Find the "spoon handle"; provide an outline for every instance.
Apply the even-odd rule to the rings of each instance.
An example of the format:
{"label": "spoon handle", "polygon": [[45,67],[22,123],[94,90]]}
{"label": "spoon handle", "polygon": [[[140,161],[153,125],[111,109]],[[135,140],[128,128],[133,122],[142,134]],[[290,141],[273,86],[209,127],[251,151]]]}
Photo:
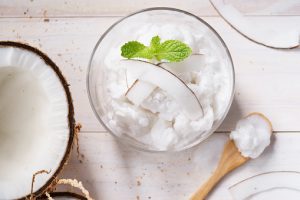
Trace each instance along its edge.
{"label": "spoon handle", "polygon": [[199,188],[195,194],[189,199],[192,200],[204,200],[205,198],[215,186],[225,175],[233,170],[243,164],[250,159],[246,158],[241,155],[237,148],[232,140],[229,140],[226,144],[223,151],[221,158],[216,169],[213,174],[210,178],[203,186]]}
{"label": "spoon handle", "polygon": [[204,200],[205,198],[210,192],[223,176],[222,177],[219,173],[215,173],[218,171],[216,171],[194,194],[190,199],[191,200]]}

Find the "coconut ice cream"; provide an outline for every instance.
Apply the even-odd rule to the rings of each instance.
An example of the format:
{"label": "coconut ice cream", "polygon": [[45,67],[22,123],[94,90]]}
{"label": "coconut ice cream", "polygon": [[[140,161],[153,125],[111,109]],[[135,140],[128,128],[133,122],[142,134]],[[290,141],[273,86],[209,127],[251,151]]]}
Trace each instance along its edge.
{"label": "coconut ice cream", "polygon": [[[233,91],[233,71],[230,57],[224,45],[213,31],[197,19],[179,12],[155,10],[133,16],[121,22],[101,41],[102,45],[94,54],[102,54],[103,60],[94,59],[93,65],[102,65],[102,70],[98,71],[97,83],[96,98],[100,103],[96,103],[96,111],[102,114],[102,120],[107,127],[118,136],[135,141],[151,149],[161,151],[182,149],[206,137],[211,131],[217,127],[227,111],[230,104]],[[170,62],[166,60],[147,59],[137,58],[127,60],[122,57],[120,50],[122,46],[129,41],[137,41],[151,47],[151,41],[155,35],[159,37],[162,43],[168,40],[176,40],[186,44],[191,48],[191,55],[182,61],[178,62]],[[185,23],[178,23],[179,18]],[[112,37],[118,33],[119,37]],[[130,23],[130,30],[127,29]]]}

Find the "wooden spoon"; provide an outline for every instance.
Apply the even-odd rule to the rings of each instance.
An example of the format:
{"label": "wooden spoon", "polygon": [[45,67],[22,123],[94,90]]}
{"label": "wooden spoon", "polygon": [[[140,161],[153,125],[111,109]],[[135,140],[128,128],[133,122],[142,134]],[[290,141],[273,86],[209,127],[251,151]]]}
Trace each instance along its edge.
{"label": "wooden spoon", "polygon": [[[242,156],[238,149],[232,140],[229,140],[224,147],[222,155],[217,167],[213,174],[207,182],[200,188],[198,190],[190,199],[191,200],[204,200],[205,198],[209,193],[222,178],[227,174],[233,170],[247,162],[247,161],[251,158]],[[270,132],[272,135],[272,125],[268,118],[263,115],[264,114],[258,113],[252,113],[247,116],[248,117],[252,115],[257,115],[261,117],[263,119],[270,125]]]}
{"label": "wooden spoon", "polygon": [[233,170],[247,162],[250,158],[243,157],[237,148],[232,140],[231,140],[226,143],[221,158],[215,171],[208,181],[189,199],[192,200],[204,200],[204,199],[219,181],[227,174]]}

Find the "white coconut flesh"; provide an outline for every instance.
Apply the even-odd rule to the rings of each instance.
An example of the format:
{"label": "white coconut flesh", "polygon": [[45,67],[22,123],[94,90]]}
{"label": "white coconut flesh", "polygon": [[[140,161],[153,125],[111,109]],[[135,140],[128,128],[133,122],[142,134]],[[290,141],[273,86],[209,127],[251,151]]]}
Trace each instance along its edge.
{"label": "white coconut flesh", "polygon": [[40,170],[47,170],[51,173],[38,175],[34,183],[34,192],[42,188],[58,169],[66,152],[70,136],[70,132],[68,116],[69,110],[68,100],[63,86],[59,78],[54,71],[45,63],[43,59],[36,54],[30,51],[21,48],[4,46],[0,46],[0,189],[0,199],[15,199],[24,197],[30,194],[32,177],[34,173]]}
{"label": "white coconut flesh", "polygon": [[274,171],[276,172],[271,172],[257,175],[244,180],[230,187],[229,189],[232,195],[234,200],[263,200],[267,199],[274,200],[281,200],[285,198],[295,200],[300,198],[300,172],[284,171]]}
{"label": "white coconut flesh", "polygon": [[264,24],[263,27],[256,28],[259,26],[253,23],[245,18],[239,11],[232,6],[224,3],[224,0],[210,0],[213,5],[222,17],[235,29],[243,35],[253,41],[259,44],[270,47],[283,49],[288,48],[294,48],[299,46],[299,40],[300,34],[297,29],[293,30],[284,30],[284,31],[276,29],[268,24]]}
{"label": "white coconut flesh", "polygon": [[[184,112],[190,119],[195,120],[200,118],[203,116],[203,112],[202,107],[200,102],[192,90],[180,79],[174,74],[167,70],[163,68],[150,63],[145,62],[136,60],[124,60],[120,61],[121,68],[126,68],[130,77],[128,80],[131,82],[134,81],[127,94],[132,102],[142,102],[147,96],[146,94],[142,96],[144,99],[141,99],[139,92],[150,95],[153,90],[157,87],[167,92],[171,97],[175,99],[177,103],[181,106]],[[141,83],[136,85],[136,80],[141,81],[148,83],[148,84]]]}

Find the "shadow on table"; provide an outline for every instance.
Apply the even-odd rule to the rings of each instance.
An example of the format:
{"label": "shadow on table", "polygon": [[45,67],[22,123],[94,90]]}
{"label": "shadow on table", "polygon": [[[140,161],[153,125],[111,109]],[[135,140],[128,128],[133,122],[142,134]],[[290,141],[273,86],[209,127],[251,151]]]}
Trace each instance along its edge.
{"label": "shadow on table", "polygon": [[228,113],[220,127],[216,130],[219,132],[228,132],[234,129],[237,122],[239,120],[244,117],[242,112],[241,107],[238,102],[236,98],[236,96],[233,100],[231,107]]}

